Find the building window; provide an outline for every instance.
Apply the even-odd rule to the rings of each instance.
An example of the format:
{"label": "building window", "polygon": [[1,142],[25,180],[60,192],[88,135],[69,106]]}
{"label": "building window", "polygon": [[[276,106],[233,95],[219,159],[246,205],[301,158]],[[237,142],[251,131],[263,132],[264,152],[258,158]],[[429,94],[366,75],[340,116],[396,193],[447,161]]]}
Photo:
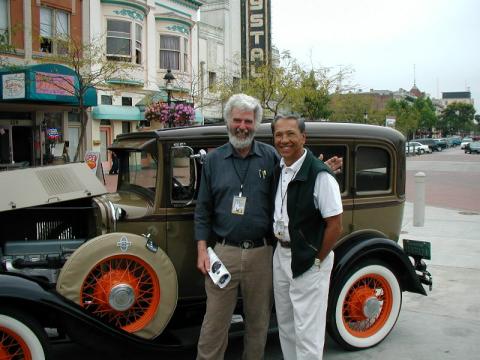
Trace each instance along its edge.
{"label": "building window", "polygon": [[357,193],[376,191],[388,192],[391,188],[391,162],[389,154],[385,149],[373,147],[361,146],[357,148],[357,155],[355,173],[355,186]]}
{"label": "building window", "polygon": [[131,22],[127,21],[117,20],[112,20],[108,19],[107,22],[107,58],[111,60],[116,60],[131,61]]}
{"label": "building window", "polygon": [[8,7],[8,1],[6,0],[0,0],[0,44],[8,44],[9,42],[9,35],[8,31],[9,27],[8,14],[9,14]]}
{"label": "building window", "polygon": [[166,35],[160,35],[160,68],[163,69],[180,70],[180,37],[176,36]]}
{"label": "building window", "polygon": [[101,95],[101,104],[104,105],[111,105],[113,104],[112,97],[113,96],[107,95]]}
{"label": "building window", "polygon": [[132,98],[130,97],[122,97],[122,106],[132,106]]}
{"label": "building window", "polygon": [[67,40],[69,37],[69,17],[67,12],[56,9],[41,7],[40,10],[40,51],[48,53],[64,54],[68,51],[64,42],[62,45],[62,40]]}
{"label": "building window", "polygon": [[232,82],[232,84],[233,88],[238,90],[240,87],[240,78],[238,77],[233,77]]}
{"label": "building window", "polygon": [[[137,64],[142,64],[142,34],[143,30],[142,25],[124,20],[107,19],[107,57],[109,60],[134,62]],[[132,49],[134,49],[134,54],[132,50]]]}
{"label": "building window", "polygon": [[123,121],[125,122],[122,122],[122,133],[124,134],[126,133],[130,133],[131,131],[131,123],[127,121]]}
{"label": "building window", "polygon": [[216,73],[214,72],[210,72],[209,70],[208,75],[208,88],[211,89],[215,86],[216,82]]}
{"label": "building window", "polygon": [[189,52],[188,45],[188,40],[186,39],[184,39],[184,52],[183,56],[184,68],[184,72],[188,72],[189,64],[188,56]]}
{"label": "building window", "polygon": [[135,44],[135,58],[136,64],[141,64],[142,62],[142,26],[138,24],[135,24],[136,31],[135,38],[136,39]]}

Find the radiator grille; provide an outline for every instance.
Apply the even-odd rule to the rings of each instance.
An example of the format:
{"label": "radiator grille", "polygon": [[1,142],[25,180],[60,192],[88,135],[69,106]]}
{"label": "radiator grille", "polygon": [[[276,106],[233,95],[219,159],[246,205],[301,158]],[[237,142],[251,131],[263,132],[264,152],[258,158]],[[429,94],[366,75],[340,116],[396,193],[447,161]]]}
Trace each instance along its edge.
{"label": "radiator grille", "polygon": [[76,239],[73,229],[72,225],[70,225],[64,221],[56,220],[52,221],[42,221],[36,223],[36,240],[59,239]]}
{"label": "radiator grille", "polygon": [[60,168],[56,169],[45,169],[37,170],[36,174],[42,185],[49,196],[81,191],[85,190],[85,187],[79,179],[72,173],[66,168]]}

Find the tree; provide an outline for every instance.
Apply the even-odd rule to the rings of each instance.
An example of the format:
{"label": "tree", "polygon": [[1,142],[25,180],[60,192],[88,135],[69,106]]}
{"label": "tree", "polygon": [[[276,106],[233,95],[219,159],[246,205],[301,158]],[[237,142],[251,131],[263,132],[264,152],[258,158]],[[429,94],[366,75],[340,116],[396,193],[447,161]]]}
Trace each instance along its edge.
{"label": "tree", "polygon": [[327,118],[330,112],[327,106],[330,99],[330,92],[341,88],[341,83],[348,73],[349,69],[341,69],[337,73],[331,74],[331,69],[311,66],[309,70],[305,70],[301,64],[287,52],[283,52],[280,57],[279,64],[267,64],[256,68],[256,72],[259,76],[241,80],[236,83],[231,83],[232,76],[228,75],[211,90],[216,92],[223,103],[233,94],[241,91],[257,98],[260,102],[263,108],[275,116],[280,112],[292,112],[309,119]]}
{"label": "tree", "polygon": [[267,64],[257,67],[256,73],[260,76],[242,80],[240,86],[242,91],[257,98],[265,109],[271,112],[275,116],[279,113],[281,109],[285,111],[291,111],[298,94],[297,92],[301,83],[301,68],[297,61],[287,51],[281,54],[280,65]]}
{"label": "tree", "polygon": [[460,133],[464,134],[469,132],[474,129],[474,124],[473,120],[475,115],[475,110],[473,104],[468,104],[457,102],[455,102],[450,104],[443,110],[438,123],[438,127],[442,130],[445,135],[451,135]]}
{"label": "tree", "polygon": [[420,97],[414,100],[413,106],[417,111],[419,116],[418,123],[418,130],[422,133],[431,133],[434,126],[435,128],[438,120],[435,112],[435,108],[430,98]]}
{"label": "tree", "polygon": [[294,111],[298,112],[303,117],[309,120],[324,119],[328,118],[332,112],[327,108],[330,101],[330,96],[327,87],[322,85],[320,81],[316,77],[315,71],[312,70],[308,72],[301,72],[300,76],[301,80],[300,88],[298,90],[298,98],[294,105]]}
{"label": "tree", "polygon": [[[336,122],[376,123],[377,115],[373,109],[373,101],[371,97],[365,94],[357,93],[347,93],[345,94],[337,93],[332,96],[332,100],[329,107],[332,113],[330,120]],[[365,113],[369,116],[366,120]]]}
{"label": "tree", "polygon": [[389,114],[395,116],[396,120],[395,124],[395,128],[400,131],[409,139],[415,134],[419,124],[420,118],[420,113],[418,109],[406,100],[397,101],[393,99],[387,103],[386,109]]}
{"label": "tree", "polygon": [[52,40],[58,42],[58,48],[61,49],[58,54],[53,54],[43,59],[44,62],[55,63],[66,65],[74,71],[76,78],[72,81],[66,77],[48,77],[43,80],[48,81],[77,99],[80,116],[80,131],[79,142],[74,157],[74,161],[78,160],[85,135],[88,118],[85,103],[85,98],[88,90],[92,88],[96,88],[101,85],[106,86],[108,80],[115,79],[128,79],[128,72],[134,69],[134,65],[130,63],[118,61],[110,61],[106,59],[104,46],[105,42],[100,39],[85,43],[78,42],[70,38],[66,39],[61,38]]}

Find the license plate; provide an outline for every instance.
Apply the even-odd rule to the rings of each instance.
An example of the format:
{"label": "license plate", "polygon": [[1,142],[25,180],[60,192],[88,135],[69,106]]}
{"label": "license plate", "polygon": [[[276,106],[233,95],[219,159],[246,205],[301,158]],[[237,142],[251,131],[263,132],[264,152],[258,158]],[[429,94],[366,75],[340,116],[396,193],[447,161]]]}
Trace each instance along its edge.
{"label": "license plate", "polygon": [[432,243],[423,241],[411,240],[404,239],[403,242],[403,247],[406,254],[410,256],[416,257],[420,257],[424,259],[429,260],[431,259],[431,244]]}

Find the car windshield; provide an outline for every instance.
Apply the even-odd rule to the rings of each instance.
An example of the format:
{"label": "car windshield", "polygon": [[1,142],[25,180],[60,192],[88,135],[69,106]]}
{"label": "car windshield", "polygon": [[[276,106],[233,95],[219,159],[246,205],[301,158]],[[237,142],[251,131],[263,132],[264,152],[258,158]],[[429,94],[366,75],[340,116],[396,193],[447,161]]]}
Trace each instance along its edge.
{"label": "car windshield", "polygon": [[[125,151],[121,153],[121,168],[119,182],[119,188],[129,188],[134,187],[146,189],[155,192],[158,163],[158,159],[155,141],[149,141],[142,144],[135,149],[133,146],[129,148],[125,146]],[[119,147],[125,145],[123,143],[116,146]]]}
{"label": "car windshield", "polygon": [[463,138],[462,142],[465,142],[470,141],[470,143],[473,139],[468,137],[464,137],[466,138]]}
{"label": "car windshield", "polygon": [[143,187],[149,189],[155,189],[157,168],[157,159],[152,156],[153,155],[145,151],[140,152],[130,152],[128,159],[128,172],[129,176],[128,179],[130,184]]}

